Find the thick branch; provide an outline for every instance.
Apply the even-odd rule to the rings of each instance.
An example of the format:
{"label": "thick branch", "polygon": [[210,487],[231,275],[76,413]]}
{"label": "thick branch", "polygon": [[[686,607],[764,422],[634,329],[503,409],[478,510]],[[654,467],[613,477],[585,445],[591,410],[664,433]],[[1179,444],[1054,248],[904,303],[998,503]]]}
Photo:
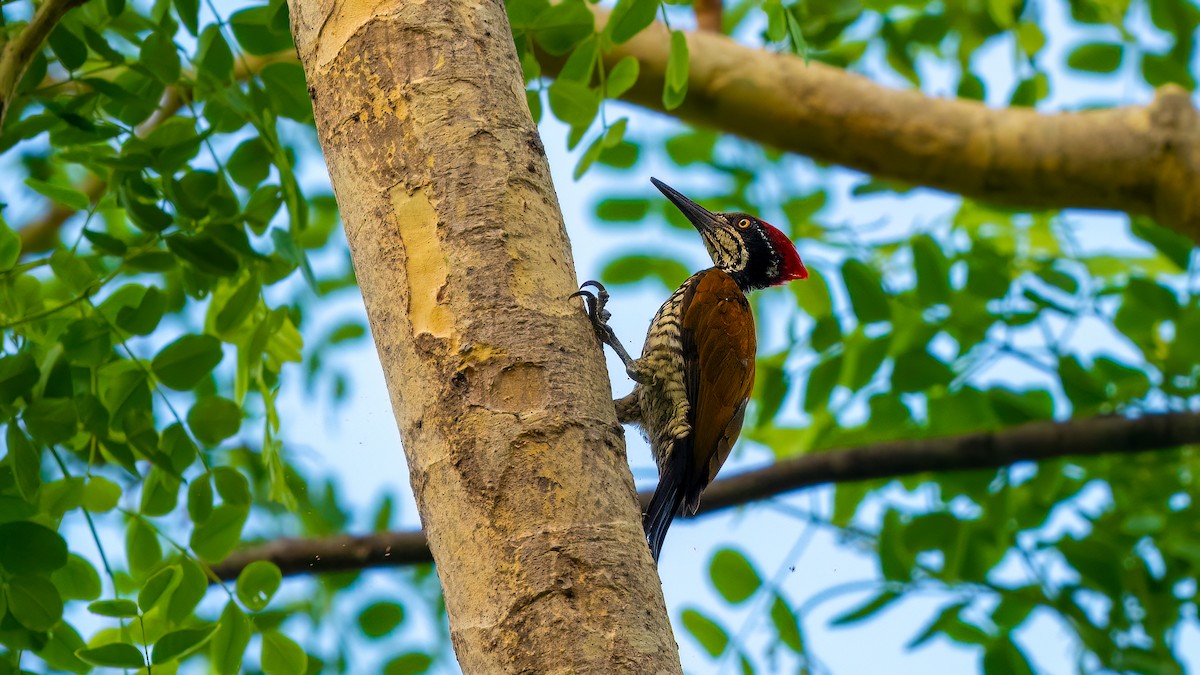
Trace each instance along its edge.
{"label": "thick branch", "polygon": [[[799,57],[743,46],[727,37],[710,32],[688,33],[690,62],[688,98],[670,115],[770,146],[910,184],[936,188],[987,201],[1035,208],[1098,208],[1152,216],[1162,224],[1200,241],[1200,117],[1185,91],[1175,86],[1163,87],[1149,106],[1044,114],[1028,108],[993,109],[974,101],[937,98],[882,86],[862,76]],[[666,28],[657,22],[604,57],[610,66],[629,54],[641,61],[639,81],[622,99],[660,112],[669,45]],[[596,8],[598,23],[603,23],[608,13]],[[546,69],[553,71],[562,64],[549,62]]]}
{"label": "thick branch", "polygon": [[[972,101],[928,97],[920,92],[889,89],[858,75],[797,57],[743,46],[715,32],[688,34],[691,59],[688,97],[680,107],[666,114],[774,147],[914,185],[933,187],[978,199],[1033,208],[1099,208],[1145,215],[1200,241],[1200,117],[1185,91],[1175,86],[1162,87],[1151,105],[1048,114],[1024,108],[993,109]],[[656,23],[605,57],[609,66],[628,54],[641,61],[639,81],[621,99],[663,113],[661,95],[669,45],[663,25]],[[70,212],[56,208],[22,231],[23,251],[42,251]],[[553,75],[563,62],[546,58],[547,73]],[[607,11],[594,8],[599,23],[606,21]]]}
{"label": "thick branch", "polygon": [[18,84],[36,53],[61,19],[70,9],[81,4],[87,0],[45,0],[37,9],[30,21],[12,40],[6,43],[0,53],[0,128],[2,128]]}
{"label": "thick branch", "polygon": [[[1062,457],[1127,454],[1167,449],[1200,442],[1200,413],[1172,413],[1132,419],[1116,416],[1061,422],[1037,422],[999,431],[921,440],[890,441],[846,450],[822,452],[784,460],[767,467],[718,480],[705,492],[699,513],[711,513],[816,485],[908,476],[913,474],[997,468],[1025,461],[1039,461]],[[432,562],[420,531],[311,540],[285,539],[237,552],[213,569],[222,579],[232,579],[251,561],[266,559],[276,563],[285,575],[358,569],[367,567]],[[653,492],[644,491],[638,494],[644,509]]]}

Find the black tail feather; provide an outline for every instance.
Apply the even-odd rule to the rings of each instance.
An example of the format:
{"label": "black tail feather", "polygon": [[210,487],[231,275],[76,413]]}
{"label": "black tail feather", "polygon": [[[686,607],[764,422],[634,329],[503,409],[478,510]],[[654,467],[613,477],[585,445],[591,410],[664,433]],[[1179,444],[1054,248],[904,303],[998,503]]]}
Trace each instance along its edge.
{"label": "black tail feather", "polygon": [[681,448],[675,447],[662,474],[643,520],[643,525],[648,543],[654,560],[658,562],[667,531],[675,516],[679,513],[686,494],[685,485],[687,473],[687,453]]}

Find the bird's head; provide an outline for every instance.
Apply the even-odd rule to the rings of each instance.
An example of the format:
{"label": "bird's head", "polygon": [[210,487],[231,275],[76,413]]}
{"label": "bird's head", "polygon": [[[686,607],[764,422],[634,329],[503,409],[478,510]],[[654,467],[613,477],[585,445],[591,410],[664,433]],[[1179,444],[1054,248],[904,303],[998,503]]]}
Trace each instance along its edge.
{"label": "bird's head", "polygon": [[785,283],[791,280],[807,278],[808,273],[794,245],[782,231],[747,213],[712,213],[669,186],[655,178],[650,181],[681,211],[699,232],[716,266],[726,272],[746,291]]}

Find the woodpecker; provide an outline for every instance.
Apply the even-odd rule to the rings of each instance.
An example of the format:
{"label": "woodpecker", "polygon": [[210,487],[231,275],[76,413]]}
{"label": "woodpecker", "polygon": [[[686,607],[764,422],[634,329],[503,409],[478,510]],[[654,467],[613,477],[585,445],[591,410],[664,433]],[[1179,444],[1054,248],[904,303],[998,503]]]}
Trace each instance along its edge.
{"label": "woodpecker", "polygon": [[651,182],[684,214],[700,234],[715,266],[692,275],[661,305],[649,328],[640,359],[631,358],[608,324],[608,293],[598,281],[586,281],[572,297],[582,296],[596,336],[618,354],[635,386],[630,394],[614,402],[620,422],[640,426],[649,440],[657,465],[660,479],[642,524],[656,563],[669,525],[678,513],[696,514],[702,494],[728,456],[739,434],[755,376],[756,336],[755,323],[745,292],[807,278],[808,273],[795,247],[782,231],[747,213],[712,213],[661,181],[651,177]]}

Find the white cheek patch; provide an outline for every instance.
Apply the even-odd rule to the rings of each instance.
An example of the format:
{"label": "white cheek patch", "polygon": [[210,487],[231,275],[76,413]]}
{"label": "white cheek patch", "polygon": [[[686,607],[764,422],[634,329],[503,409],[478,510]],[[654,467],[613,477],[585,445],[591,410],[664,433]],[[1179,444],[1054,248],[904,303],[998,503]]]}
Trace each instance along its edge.
{"label": "white cheek patch", "polygon": [[704,240],[715,265],[727,269],[744,269],[748,261],[748,252],[740,238],[734,234],[724,229],[720,229],[710,234],[704,233]]}

